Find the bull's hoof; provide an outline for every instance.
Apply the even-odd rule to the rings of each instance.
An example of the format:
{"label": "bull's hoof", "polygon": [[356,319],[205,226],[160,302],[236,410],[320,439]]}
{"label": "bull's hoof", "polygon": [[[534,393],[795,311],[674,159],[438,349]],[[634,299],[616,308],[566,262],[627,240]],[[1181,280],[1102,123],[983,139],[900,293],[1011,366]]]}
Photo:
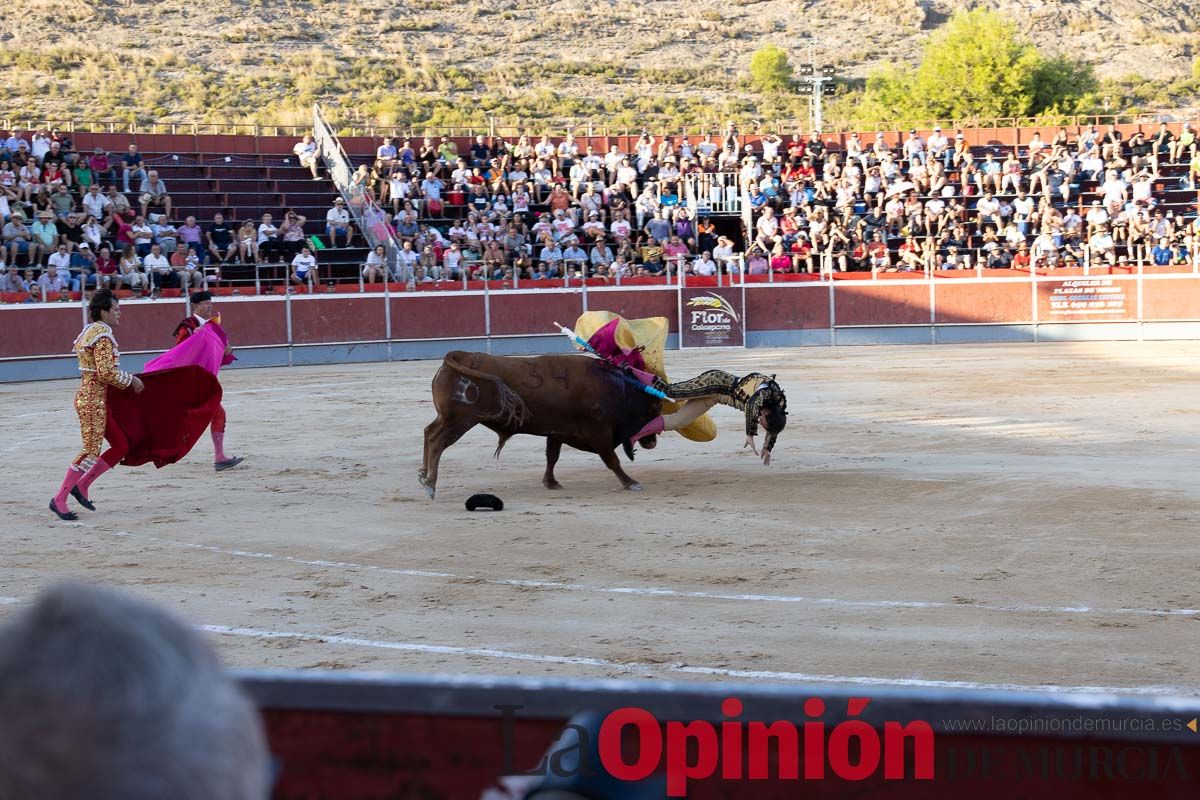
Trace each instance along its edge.
{"label": "bull's hoof", "polygon": [[429,499],[434,500],[436,491],[435,487],[426,485],[425,489]]}
{"label": "bull's hoof", "polygon": [[625,489],[630,491],[639,492],[644,491],[644,487],[639,483],[635,482],[626,486]]}
{"label": "bull's hoof", "polygon": [[555,480],[550,481],[543,481],[544,487],[549,490],[560,490],[563,488],[562,484]]}

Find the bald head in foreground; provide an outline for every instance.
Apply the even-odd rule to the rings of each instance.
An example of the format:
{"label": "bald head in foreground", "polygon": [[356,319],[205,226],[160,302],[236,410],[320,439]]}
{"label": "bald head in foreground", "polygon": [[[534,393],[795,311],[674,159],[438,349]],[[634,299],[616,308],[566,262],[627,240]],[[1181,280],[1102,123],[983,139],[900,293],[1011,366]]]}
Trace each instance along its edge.
{"label": "bald head in foreground", "polygon": [[249,698],[223,670],[213,651],[191,626],[144,602],[122,593],[91,586],[62,584],[43,592],[32,606],[18,611],[0,627],[0,799],[107,800],[265,800],[270,790],[270,762],[261,719]]}

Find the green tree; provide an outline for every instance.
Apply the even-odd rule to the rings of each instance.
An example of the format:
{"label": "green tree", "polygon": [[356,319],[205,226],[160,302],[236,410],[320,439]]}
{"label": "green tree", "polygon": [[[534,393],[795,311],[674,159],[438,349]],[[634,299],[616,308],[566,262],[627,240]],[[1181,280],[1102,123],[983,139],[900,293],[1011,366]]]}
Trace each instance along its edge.
{"label": "green tree", "polygon": [[752,83],[759,91],[768,93],[783,91],[789,88],[791,81],[792,69],[786,53],[776,45],[767,45],[758,49],[752,56],[749,67]]}
{"label": "green tree", "polygon": [[1033,44],[1020,35],[1014,22],[985,8],[959,12],[930,36],[925,46],[921,63],[915,68],[887,68],[869,76],[863,95],[845,101],[856,119],[898,119],[903,120],[984,117],[1030,116],[1053,110],[1064,113],[1086,111],[1098,84],[1090,64],[1063,56],[1048,57],[1041,55]]}

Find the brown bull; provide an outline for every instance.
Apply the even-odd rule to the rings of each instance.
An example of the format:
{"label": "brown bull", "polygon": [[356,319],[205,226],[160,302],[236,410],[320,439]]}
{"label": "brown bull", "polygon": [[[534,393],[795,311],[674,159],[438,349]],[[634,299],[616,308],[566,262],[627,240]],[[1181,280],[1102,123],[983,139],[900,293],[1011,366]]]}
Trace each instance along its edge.
{"label": "brown bull", "polygon": [[[632,460],[633,450],[628,440],[660,413],[661,401],[643,392],[636,383],[597,359],[580,355],[548,355],[533,357],[502,357],[458,351],[448,353],[432,382],[433,401],[439,417],[425,428],[423,465],[417,476],[431,498],[435,495],[441,453],[480,423],[498,434],[497,458],[507,440],[518,433],[547,437],[547,465],[542,483],[549,489],[562,488],[552,473],[564,444],[582,451],[597,453],[626,489],[641,490],[641,486],[623,471],[614,449],[621,445]],[[654,436],[638,440],[645,448],[655,447]]]}

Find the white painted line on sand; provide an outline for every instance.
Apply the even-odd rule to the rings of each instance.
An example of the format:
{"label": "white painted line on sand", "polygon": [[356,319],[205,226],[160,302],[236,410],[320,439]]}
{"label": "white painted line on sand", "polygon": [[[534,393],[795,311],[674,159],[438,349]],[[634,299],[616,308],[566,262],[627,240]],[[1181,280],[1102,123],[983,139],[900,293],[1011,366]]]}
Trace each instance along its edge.
{"label": "white painted line on sand", "polygon": [[255,552],[153,537],[137,536],[120,530],[113,535],[134,537],[169,545],[238,557],[281,561],[308,566],[377,572],[408,577],[457,580],[503,586],[655,597],[669,597],[724,601],[803,604],[853,608],[943,609],[962,608],[1005,613],[1034,614],[1081,614],[1190,617],[1200,615],[1200,609],[1156,609],[1006,604],[961,602],[898,600],[853,600],[805,596],[744,593],[725,593],[652,587],[619,587],[529,579],[500,579],[438,571],[398,568],[348,562],[301,558],[264,552]]}
{"label": "white painted line on sand", "polygon": [[201,630],[216,634],[259,639],[285,639],[426,654],[473,657],[600,668],[623,672],[663,672],[761,680],[871,686],[891,686],[1058,693],[1089,693],[1155,695],[1178,695],[1190,693],[1180,688],[1161,686],[1127,687],[997,684],[961,681],[812,674],[788,671],[748,670],[680,664],[662,664],[635,662],[618,662],[600,658],[528,653],[488,648],[387,641],[344,636],[297,632],[283,632],[244,627],[216,625],[202,625]]}

